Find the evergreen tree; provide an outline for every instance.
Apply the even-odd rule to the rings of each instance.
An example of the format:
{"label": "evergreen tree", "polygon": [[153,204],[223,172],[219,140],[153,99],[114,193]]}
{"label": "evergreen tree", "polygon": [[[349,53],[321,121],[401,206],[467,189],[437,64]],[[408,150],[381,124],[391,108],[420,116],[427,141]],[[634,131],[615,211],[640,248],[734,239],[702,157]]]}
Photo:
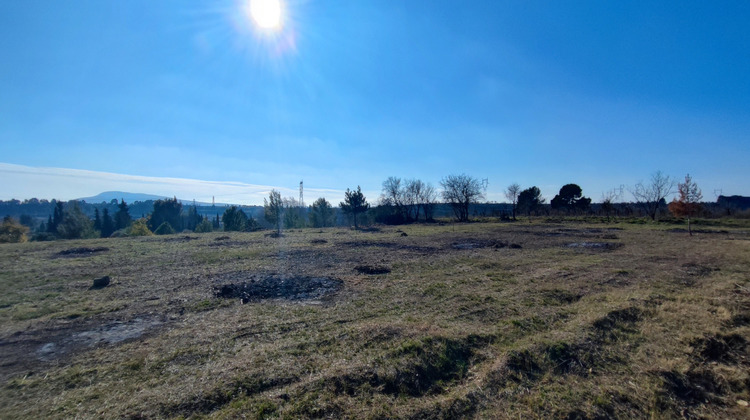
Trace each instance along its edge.
{"label": "evergreen tree", "polygon": [[112,219],[109,215],[108,209],[104,207],[103,214],[101,224],[101,237],[106,238],[111,236],[115,229],[114,223]]}
{"label": "evergreen tree", "polygon": [[216,230],[220,229],[220,218],[218,213],[217,212],[216,217],[213,222],[213,226],[214,230]]}
{"label": "evergreen tree", "polygon": [[63,209],[63,203],[59,201],[55,201],[55,206],[53,210],[53,214],[48,220],[47,231],[51,233],[57,233],[57,229],[59,225],[62,221],[64,212]]}
{"label": "evergreen tree", "polygon": [[283,208],[283,204],[280,193],[274,189],[269,194],[269,198],[267,201],[264,197],[264,216],[268,222],[276,227],[278,235],[281,235],[281,229]]}
{"label": "evergreen tree", "polygon": [[546,201],[542,198],[540,190],[535,186],[534,186],[520,192],[518,199],[517,207],[519,211],[526,213],[529,218],[529,221],[531,221],[531,213],[537,211],[541,205]]}
{"label": "evergreen tree", "polygon": [[188,207],[188,212],[186,220],[186,228],[194,231],[199,224],[200,224],[203,219],[202,215],[199,215],[197,211],[197,207],[195,205]]}
{"label": "evergreen tree", "polygon": [[310,220],[313,227],[325,227],[333,225],[333,216],[335,214],[331,205],[326,199],[321,197],[314,202],[310,208]]}
{"label": "evergreen tree", "polygon": [[361,191],[359,185],[356,191],[350,191],[348,188],[345,194],[345,201],[340,203],[341,210],[348,214],[352,214],[354,221],[355,229],[358,229],[358,223],[357,218],[358,214],[365,212],[369,207],[369,203],[367,203],[366,198]]}
{"label": "evergreen tree", "polygon": [[[94,228],[95,230],[100,231],[102,230],[102,222],[98,208],[95,208]],[[106,211],[106,207],[104,210]]]}
{"label": "evergreen tree", "polygon": [[132,222],[132,219],[130,215],[128,205],[124,202],[123,198],[118,206],[118,210],[115,214],[114,219],[114,226],[115,230],[118,230],[126,228],[130,226]]}
{"label": "evergreen tree", "polygon": [[156,231],[164,222],[169,223],[173,231],[178,231],[182,230],[181,221],[182,204],[174,197],[173,199],[157,200],[153,203],[154,208],[148,223],[149,223],[149,228],[156,233]]}
{"label": "evergreen tree", "polygon": [[567,184],[562,187],[557,195],[550,201],[551,208],[557,210],[564,210],[568,211],[575,210],[585,211],[590,207],[591,199],[583,196],[581,187],[576,184]]}
{"label": "evergreen tree", "polygon": [[224,231],[244,231],[246,228],[248,220],[247,216],[242,210],[235,206],[232,206],[227,209],[222,217],[222,219],[224,226]]}
{"label": "evergreen tree", "polygon": [[76,202],[71,202],[68,207],[68,210],[64,212],[62,219],[57,228],[57,234],[62,238],[68,239],[89,238],[93,238],[97,236],[93,226],[93,221],[88,218],[82,211],[78,203]]}

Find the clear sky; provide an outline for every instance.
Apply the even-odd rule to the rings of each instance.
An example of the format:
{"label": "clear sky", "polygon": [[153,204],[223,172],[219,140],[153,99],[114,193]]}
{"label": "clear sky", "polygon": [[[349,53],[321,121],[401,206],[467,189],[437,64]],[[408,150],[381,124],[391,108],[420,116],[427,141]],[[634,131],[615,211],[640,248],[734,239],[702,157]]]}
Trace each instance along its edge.
{"label": "clear sky", "polygon": [[750,1],[603,1],[283,0],[281,29],[259,29],[248,15],[247,1],[128,0],[0,1],[0,199],[39,197],[69,199],[116,189],[200,200],[257,204],[272,186],[291,196],[303,179],[308,203],[322,194],[337,204],[344,190],[359,185],[374,202],[386,177],[419,178],[436,186],[444,175],[465,173],[488,181],[487,199],[503,202],[502,191],[510,182],[539,187],[549,200],[564,183],[576,183],[596,202],[604,191],[624,185],[626,189],[659,169],[679,179],[689,172],[710,201],[719,189],[726,195],[750,193]]}

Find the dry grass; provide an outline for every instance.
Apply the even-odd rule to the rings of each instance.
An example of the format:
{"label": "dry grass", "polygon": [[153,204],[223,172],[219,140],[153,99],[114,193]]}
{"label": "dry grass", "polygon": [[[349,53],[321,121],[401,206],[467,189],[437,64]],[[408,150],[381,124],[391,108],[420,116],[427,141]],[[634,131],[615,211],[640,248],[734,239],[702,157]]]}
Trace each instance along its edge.
{"label": "dry grass", "polygon": [[[176,417],[249,418],[436,418],[459,417],[498,418],[746,418],[750,412],[737,401],[750,401],[750,333],[750,233],[734,226],[708,229],[692,236],[649,225],[520,223],[513,224],[417,225],[358,232],[342,229],[287,231],[282,238],[269,238],[260,233],[212,234],[0,245],[0,418],[171,418]],[[332,295],[258,300],[222,299],[214,294],[219,286],[266,279],[327,278],[340,280],[342,287]],[[113,284],[100,290],[89,289],[94,278],[110,275]],[[64,252],[84,247],[97,252]]]}

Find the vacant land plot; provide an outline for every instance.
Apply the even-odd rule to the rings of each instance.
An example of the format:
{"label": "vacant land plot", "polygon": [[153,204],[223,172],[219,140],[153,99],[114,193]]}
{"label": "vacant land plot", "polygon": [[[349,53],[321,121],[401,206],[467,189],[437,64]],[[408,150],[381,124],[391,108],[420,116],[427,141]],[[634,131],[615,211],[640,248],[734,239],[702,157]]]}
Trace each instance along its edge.
{"label": "vacant land plot", "polygon": [[[704,230],[692,236],[651,226],[619,225],[478,223],[463,225],[415,225],[358,232],[342,229],[289,231],[280,238],[265,237],[262,233],[224,233],[0,245],[0,418],[94,418],[248,417],[413,418],[468,417],[491,418],[672,418],[676,417],[749,418],[750,393],[750,233],[743,229]],[[92,287],[94,280],[109,276],[107,286]]]}

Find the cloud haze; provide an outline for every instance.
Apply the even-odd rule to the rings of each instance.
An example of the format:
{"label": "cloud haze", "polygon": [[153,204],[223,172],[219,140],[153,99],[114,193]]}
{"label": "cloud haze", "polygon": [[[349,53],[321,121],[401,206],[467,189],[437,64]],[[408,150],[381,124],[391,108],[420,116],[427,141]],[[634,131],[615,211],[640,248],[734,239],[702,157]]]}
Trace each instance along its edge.
{"label": "cloud haze", "polygon": [[[5,200],[13,199],[40,198],[67,200],[96,195],[105,191],[121,191],[159,195],[166,197],[176,196],[182,199],[210,202],[214,196],[216,202],[253,205],[263,205],[263,199],[273,189],[277,189],[284,196],[298,197],[298,189],[236,182],[198,180],[194,179],[142,176],[74,169],[42,167],[31,167],[0,162],[0,178],[4,179],[0,192],[0,199]],[[343,200],[343,191],[315,188],[305,188],[308,205],[317,197],[326,197],[332,204]]]}

